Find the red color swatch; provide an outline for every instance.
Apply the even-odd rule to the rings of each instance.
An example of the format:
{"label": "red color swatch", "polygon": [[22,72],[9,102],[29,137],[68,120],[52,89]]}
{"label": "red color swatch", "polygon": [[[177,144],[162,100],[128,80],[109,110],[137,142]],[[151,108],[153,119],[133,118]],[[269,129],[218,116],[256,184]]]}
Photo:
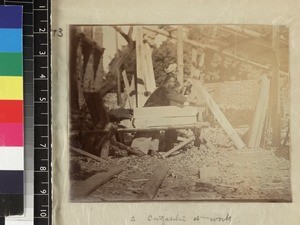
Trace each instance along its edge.
{"label": "red color swatch", "polygon": [[0,100],[0,123],[23,123],[23,101],[21,100]]}

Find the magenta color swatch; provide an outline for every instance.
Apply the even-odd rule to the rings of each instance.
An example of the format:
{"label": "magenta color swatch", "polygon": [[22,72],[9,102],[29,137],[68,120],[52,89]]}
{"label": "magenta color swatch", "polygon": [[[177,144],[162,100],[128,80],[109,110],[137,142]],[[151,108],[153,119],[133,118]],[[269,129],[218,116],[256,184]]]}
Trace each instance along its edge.
{"label": "magenta color swatch", "polygon": [[0,126],[0,146],[23,146],[23,124],[21,123],[1,123]]}

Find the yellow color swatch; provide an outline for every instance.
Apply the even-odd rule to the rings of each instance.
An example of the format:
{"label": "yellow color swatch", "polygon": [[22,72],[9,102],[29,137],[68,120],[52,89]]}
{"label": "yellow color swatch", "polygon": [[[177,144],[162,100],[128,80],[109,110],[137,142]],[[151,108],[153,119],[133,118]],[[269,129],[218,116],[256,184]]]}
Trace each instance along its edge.
{"label": "yellow color swatch", "polygon": [[23,100],[23,77],[19,77],[5,76],[0,75],[0,100]]}

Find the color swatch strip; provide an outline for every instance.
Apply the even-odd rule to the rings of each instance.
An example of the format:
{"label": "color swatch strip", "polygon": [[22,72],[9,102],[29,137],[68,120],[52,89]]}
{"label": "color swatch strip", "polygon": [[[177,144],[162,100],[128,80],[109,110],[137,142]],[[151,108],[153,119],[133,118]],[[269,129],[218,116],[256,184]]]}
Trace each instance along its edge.
{"label": "color swatch strip", "polygon": [[[16,208],[20,205],[23,206],[24,190],[24,136],[23,91],[23,47],[22,42],[23,38],[22,33],[22,6],[0,6],[0,200],[0,215],[2,216],[9,212],[12,207]],[[17,212],[22,214],[22,211]]]}

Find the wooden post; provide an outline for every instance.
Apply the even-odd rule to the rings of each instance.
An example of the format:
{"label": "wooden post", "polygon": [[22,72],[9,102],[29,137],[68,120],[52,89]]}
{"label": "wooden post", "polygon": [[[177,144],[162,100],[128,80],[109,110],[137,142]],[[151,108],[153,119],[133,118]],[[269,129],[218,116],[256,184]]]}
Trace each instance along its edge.
{"label": "wooden post", "polygon": [[101,147],[100,157],[104,159],[108,159],[111,142],[111,139],[114,134],[115,134],[115,130],[112,124],[110,122],[106,127],[105,129],[109,131],[104,135],[103,139],[104,141],[102,146]]}
{"label": "wooden post", "polygon": [[92,26],[92,39],[95,40],[95,38],[96,34],[94,33],[96,33],[95,29],[96,31],[96,27],[94,26]]}
{"label": "wooden post", "polygon": [[77,77],[79,76],[77,75],[81,73],[81,68],[82,67],[78,66],[79,58],[81,59],[81,54],[79,55],[78,56],[77,51],[81,53],[81,46],[79,45],[80,41],[77,36],[76,27],[74,26],[70,26],[70,44],[71,42],[70,49],[70,106],[71,110],[79,110],[79,101],[78,84]]}
{"label": "wooden post", "polygon": [[136,27],[136,53],[137,79],[136,78],[137,86],[137,107],[143,107],[145,102],[146,102],[146,98],[144,95],[145,91],[145,85],[143,77],[144,76],[143,61],[142,47],[143,43],[143,28],[141,27]]}
{"label": "wooden post", "polygon": [[[117,104],[120,105],[121,105],[121,81],[120,76],[120,72],[119,68],[116,72],[116,76],[117,90]],[[118,45],[118,33],[116,30],[116,55],[118,55],[118,50],[119,52]]]}
{"label": "wooden post", "polygon": [[121,85],[120,72],[118,69],[116,73],[117,85],[117,104],[120,106],[122,104],[121,93]]}
{"label": "wooden post", "polygon": [[261,81],[261,85],[257,101],[255,108],[255,111],[252,124],[251,126],[249,139],[248,143],[248,147],[251,148],[255,148],[259,147],[261,140],[264,126],[266,119],[267,108],[269,97],[270,86],[270,82],[266,75],[264,75]]}
{"label": "wooden post", "polygon": [[196,71],[197,57],[197,53],[196,49],[193,48],[192,51],[192,57],[191,72],[191,77],[195,76]]}
{"label": "wooden post", "polygon": [[270,98],[271,110],[271,115],[272,137],[272,145],[275,147],[279,147],[281,144],[281,129],[280,125],[281,125],[280,105],[279,84],[279,26],[274,26],[272,30],[272,51],[273,55],[272,66],[271,90]]}
{"label": "wooden post", "polygon": [[[103,64],[103,56],[102,56],[99,62],[98,68],[97,70],[95,82],[98,82],[94,84],[97,88],[101,86],[103,82],[104,69]],[[103,46],[103,36],[102,27],[98,26],[94,26],[94,40],[97,44],[98,46],[102,48]]]}
{"label": "wooden post", "polygon": [[183,69],[184,65],[183,60],[183,30],[182,26],[178,26],[178,31],[177,29],[178,34],[177,45],[177,60],[178,72],[178,76],[177,78],[180,84],[183,84]]}
{"label": "wooden post", "polygon": [[91,116],[92,121],[94,125],[99,127],[100,128],[104,128],[107,123],[109,123],[109,118],[105,108],[103,100],[101,95],[100,92],[85,92],[84,95],[87,107]]}
{"label": "wooden post", "polygon": [[147,89],[147,91],[151,92],[151,93],[155,91],[156,87],[155,77],[154,73],[152,57],[152,50],[148,42],[143,44],[143,48],[145,59],[145,60],[147,67],[146,71],[148,71],[143,75],[145,76],[145,80]]}

